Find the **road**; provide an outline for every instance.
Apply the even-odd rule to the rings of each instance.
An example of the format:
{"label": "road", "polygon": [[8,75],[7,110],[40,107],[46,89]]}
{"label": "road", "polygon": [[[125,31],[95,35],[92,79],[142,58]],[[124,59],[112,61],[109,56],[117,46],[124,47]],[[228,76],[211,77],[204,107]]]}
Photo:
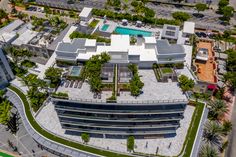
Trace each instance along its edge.
{"label": "road", "polygon": [[[232,113],[231,121],[233,126],[231,133],[228,139],[229,139],[229,143],[228,148],[226,151],[225,156],[228,157],[235,157],[236,155],[236,148],[235,150],[236,142],[236,102],[235,100],[234,107]],[[235,98],[236,100],[236,97]]]}

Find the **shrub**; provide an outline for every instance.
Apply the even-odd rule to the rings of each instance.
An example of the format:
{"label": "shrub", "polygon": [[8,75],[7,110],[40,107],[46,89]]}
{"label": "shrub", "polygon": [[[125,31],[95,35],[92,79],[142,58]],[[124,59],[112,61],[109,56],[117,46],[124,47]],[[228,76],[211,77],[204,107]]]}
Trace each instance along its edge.
{"label": "shrub", "polygon": [[127,150],[129,151],[133,151],[134,149],[135,140],[134,136],[129,136],[127,140]]}
{"label": "shrub", "polygon": [[82,132],[81,137],[83,141],[83,142],[87,144],[88,143],[90,139],[90,135],[87,133],[83,133]]}

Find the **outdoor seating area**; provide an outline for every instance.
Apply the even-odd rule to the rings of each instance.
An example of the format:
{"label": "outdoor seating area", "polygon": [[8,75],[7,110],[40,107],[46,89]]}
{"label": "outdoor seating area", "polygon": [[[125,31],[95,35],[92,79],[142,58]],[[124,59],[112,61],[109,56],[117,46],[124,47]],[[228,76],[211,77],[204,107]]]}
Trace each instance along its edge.
{"label": "outdoor seating area", "polygon": [[64,86],[66,88],[79,88],[80,89],[82,87],[83,83],[82,81],[76,80],[65,80],[61,81],[61,82],[60,86],[63,87]]}
{"label": "outdoor seating area", "polygon": [[121,83],[128,83],[132,78],[132,73],[128,68],[127,66],[118,65],[118,81]]}
{"label": "outdoor seating area", "polygon": [[216,70],[217,66],[216,65],[215,58],[215,54],[213,51],[213,41],[205,40],[200,40],[197,44],[197,48],[208,52],[207,55],[203,56],[199,59],[199,57],[195,59],[194,63],[196,67],[197,70],[196,73],[199,80],[202,81],[210,83],[217,83]]}

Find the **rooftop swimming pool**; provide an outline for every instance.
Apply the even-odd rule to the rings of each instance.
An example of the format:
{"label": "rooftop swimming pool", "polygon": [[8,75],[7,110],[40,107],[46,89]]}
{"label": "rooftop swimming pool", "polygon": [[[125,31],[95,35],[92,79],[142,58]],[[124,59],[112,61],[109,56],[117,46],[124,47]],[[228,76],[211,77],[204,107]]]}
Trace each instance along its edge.
{"label": "rooftop swimming pool", "polygon": [[70,75],[71,76],[79,76],[80,75],[81,67],[79,66],[74,66],[71,68]]}
{"label": "rooftop swimming pool", "polygon": [[106,31],[109,27],[109,25],[108,24],[104,24],[101,29],[102,31]]}
{"label": "rooftop swimming pool", "polygon": [[140,30],[128,28],[120,27],[118,27],[120,26],[116,27],[115,32],[119,34],[127,35],[136,36],[141,35],[145,37],[150,37],[152,34],[152,32]]}

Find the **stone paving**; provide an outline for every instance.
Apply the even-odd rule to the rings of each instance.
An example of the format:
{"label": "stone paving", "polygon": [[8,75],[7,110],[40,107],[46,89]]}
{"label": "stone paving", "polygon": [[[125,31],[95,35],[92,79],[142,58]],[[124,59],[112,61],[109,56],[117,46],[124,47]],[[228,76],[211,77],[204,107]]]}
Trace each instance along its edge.
{"label": "stone paving", "polygon": [[143,93],[137,97],[135,97],[131,96],[130,92],[121,92],[119,97],[117,97],[117,100],[120,101],[124,100],[135,101],[151,101],[149,100],[168,101],[183,100],[187,101],[187,99],[179,87],[177,82],[169,82],[165,83],[161,82],[157,82],[155,75],[153,71],[154,70],[138,70],[139,74],[141,77],[142,82],[143,80],[144,86],[142,90]]}
{"label": "stone paving", "polygon": [[[176,155],[181,151],[187,132],[187,130],[191,121],[192,113],[193,115],[194,107],[192,106],[187,106],[187,107],[184,113],[184,117],[185,118],[180,121],[180,128],[177,129],[177,134],[175,137],[167,138],[145,139],[136,139],[135,141],[136,147],[136,151],[141,152],[155,154],[156,152],[157,147],[159,147],[159,154],[171,156]],[[61,128],[61,126],[53,104],[49,103],[48,105],[43,108],[36,118],[36,119],[42,126],[48,130],[52,131],[54,133],[59,135],[70,139],[75,141],[82,142],[80,136],[71,135],[65,134],[65,130]],[[126,139],[109,139],[95,138],[91,138],[89,144],[97,147],[101,147],[107,149],[123,152],[127,152],[126,141]],[[171,144],[170,148],[169,149],[170,142]]]}

